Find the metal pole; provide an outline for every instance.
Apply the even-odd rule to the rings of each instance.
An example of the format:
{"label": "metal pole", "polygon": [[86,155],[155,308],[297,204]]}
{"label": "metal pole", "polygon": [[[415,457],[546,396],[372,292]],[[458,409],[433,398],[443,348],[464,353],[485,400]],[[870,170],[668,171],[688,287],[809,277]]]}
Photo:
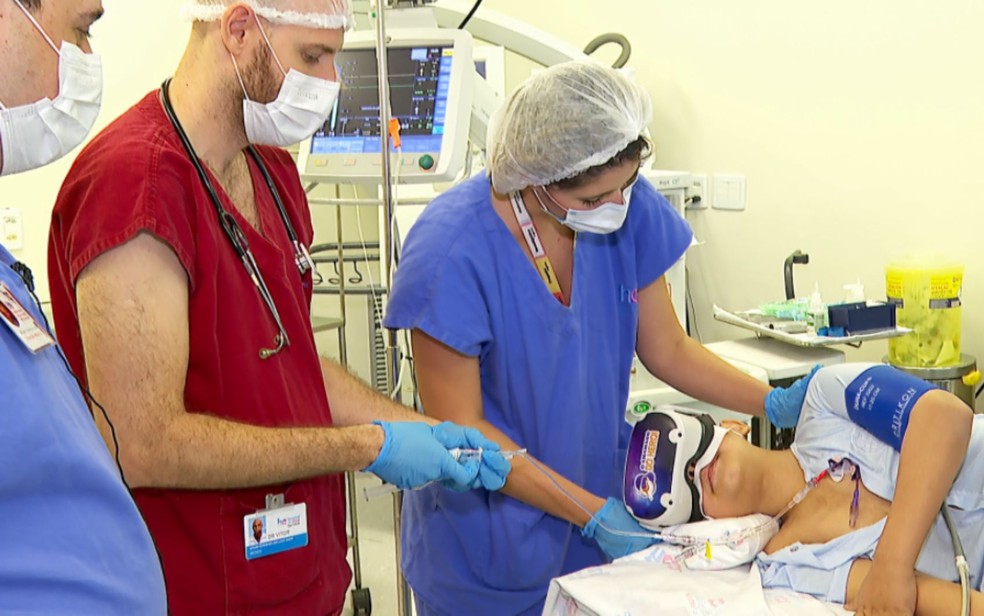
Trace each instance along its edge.
{"label": "metal pole", "polygon": [[[385,244],[383,269],[386,288],[392,289],[393,238],[392,233],[394,214],[393,208],[391,162],[389,150],[390,97],[389,92],[387,42],[385,32],[385,22],[386,0],[378,0],[377,5],[376,34],[377,38],[376,43],[378,67],[378,84],[380,108],[380,126],[382,182],[382,197],[384,209],[384,238]],[[394,498],[394,520],[397,596],[398,616],[406,616],[410,609],[410,592],[401,570],[401,551],[400,538],[401,516],[401,498]],[[399,363],[396,332],[388,330],[386,334],[388,385],[394,383],[399,371]]]}
{"label": "metal pole", "polygon": [[[349,367],[347,353],[347,338],[345,330],[347,323],[347,313],[345,297],[345,258],[344,251],[345,245],[343,241],[343,220],[342,211],[340,206],[336,206],[336,236],[339,274],[339,294],[340,314],[343,324],[339,331],[339,356],[341,365],[347,370]],[[337,184],[335,187],[336,197],[340,196],[340,188]]]}

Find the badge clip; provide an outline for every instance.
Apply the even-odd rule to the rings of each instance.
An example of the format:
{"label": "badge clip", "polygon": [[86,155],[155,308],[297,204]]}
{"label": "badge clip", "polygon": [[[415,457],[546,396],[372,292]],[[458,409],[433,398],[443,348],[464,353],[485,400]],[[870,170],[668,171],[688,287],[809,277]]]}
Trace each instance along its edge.
{"label": "badge clip", "polygon": [[285,498],[283,492],[278,494],[267,494],[265,498],[265,507],[264,511],[281,508],[285,506]]}

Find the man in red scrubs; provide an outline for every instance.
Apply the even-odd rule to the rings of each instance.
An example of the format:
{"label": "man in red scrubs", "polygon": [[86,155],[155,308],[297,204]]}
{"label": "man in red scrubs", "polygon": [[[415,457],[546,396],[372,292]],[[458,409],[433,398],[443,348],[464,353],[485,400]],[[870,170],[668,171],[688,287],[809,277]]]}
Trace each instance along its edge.
{"label": "man in red scrubs", "polygon": [[[53,214],[49,260],[53,306],[65,352],[76,371],[105,408],[116,430],[100,425],[111,451],[116,449],[136,499],[162,555],[171,610],[175,614],[338,614],[351,576],[347,563],[343,471],[364,469],[404,488],[439,480],[456,489],[501,487],[510,468],[491,442],[454,424],[429,425],[418,415],[372,392],[338,365],[318,358],[309,323],[312,276],[304,255],[314,236],[305,195],[290,155],[276,148],[308,137],[326,118],[338,89],[333,60],[351,20],[346,0],[195,0],[186,8],[195,23],[186,52],[170,84],[146,96],[92,141],[77,160],[63,186]],[[487,447],[482,463],[458,463],[447,451],[455,447]],[[264,535],[256,542],[251,523],[259,515],[264,519]]]}

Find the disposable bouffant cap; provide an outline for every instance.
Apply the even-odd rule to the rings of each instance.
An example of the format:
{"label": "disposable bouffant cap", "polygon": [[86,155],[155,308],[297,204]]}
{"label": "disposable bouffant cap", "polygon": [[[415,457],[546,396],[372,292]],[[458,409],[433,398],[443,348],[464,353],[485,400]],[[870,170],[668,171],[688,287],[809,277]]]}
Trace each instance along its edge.
{"label": "disposable bouffant cap", "polygon": [[531,186],[547,185],[576,176],[590,168],[606,163],[644,133],[652,115],[652,104],[647,92],[638,84],[620,71],[587,60],[566,62],[536,73],[515,90],[491,122],[488,144],[488,168],[495,191],[506,194]]}
{"label": "disposable bouffant cap", "polygon": [[181,13],[183,18],[193,21],[214,21],[220,19],[228,7],[238,3],[250,6],[258,15],[275,24],[307,27],[318,29],[350,29],[354,24],[351,8],[348,0],[190,0],[182,6]]}

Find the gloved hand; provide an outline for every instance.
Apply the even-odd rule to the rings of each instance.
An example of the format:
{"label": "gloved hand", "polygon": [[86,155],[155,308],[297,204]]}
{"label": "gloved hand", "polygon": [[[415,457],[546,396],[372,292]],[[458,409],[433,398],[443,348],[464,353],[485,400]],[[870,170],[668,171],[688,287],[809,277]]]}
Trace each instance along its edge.
{"label": "gloved hand", "polygon": [[611,530],[629,533],[653,534],[652,532],[642,527],[631,515],[620,500],[613,498],[609,498],[603,507],[598,511],[581,531],[583,536],[594,539],[609,558],[614,559],[639,551],[648,547],[659,541],[657,537],[629,536],[612,533]]}
{"label": "gloved hand", "polygon": [[765,397],[765,409],[768,420],[774,425],[780,428],[792,428],[796,426],[800,415],[809,383],[816,372],[820,369],[821,365],[816,365],[809,374],[796,381],[787,388],[775,388]]}
{"label": "gloved hand", "polygon": [[[486,480],[491,489],[500,489],[511,466],[498,452],[498,445],[482,436],[477,430],[456,426],[447,422],[432,427],[422,422],[377,422],[384,431],[384,442],[379,454],[374,462],[364,469],[379,476],[382,480],[403,489],[417,488],[438,481],[453,489],[461,491],[481,486],[486,488]],[[463,448],[482,448],[490,451],[483,453],[481,465],[477,460],[458,462],[447,450],[454,447]]]}
{"label": "gloved hand", "polygon": [[471,472],[477,467],[478,471],[474,480],[467,485],[462,485],[447,481],[441,482],[447,487],[456,491],[464,491],[469,489],[482,488],[494,491],[502,488],[511,469],[511,463],[500,452],[500,446],[482,435],[479,431],[473,428],[466,428],[450,422],[443,422],[432,428],[435,438],[448,449],[457,448],[482,449],[481,461],[462,459],[458,462]]}

